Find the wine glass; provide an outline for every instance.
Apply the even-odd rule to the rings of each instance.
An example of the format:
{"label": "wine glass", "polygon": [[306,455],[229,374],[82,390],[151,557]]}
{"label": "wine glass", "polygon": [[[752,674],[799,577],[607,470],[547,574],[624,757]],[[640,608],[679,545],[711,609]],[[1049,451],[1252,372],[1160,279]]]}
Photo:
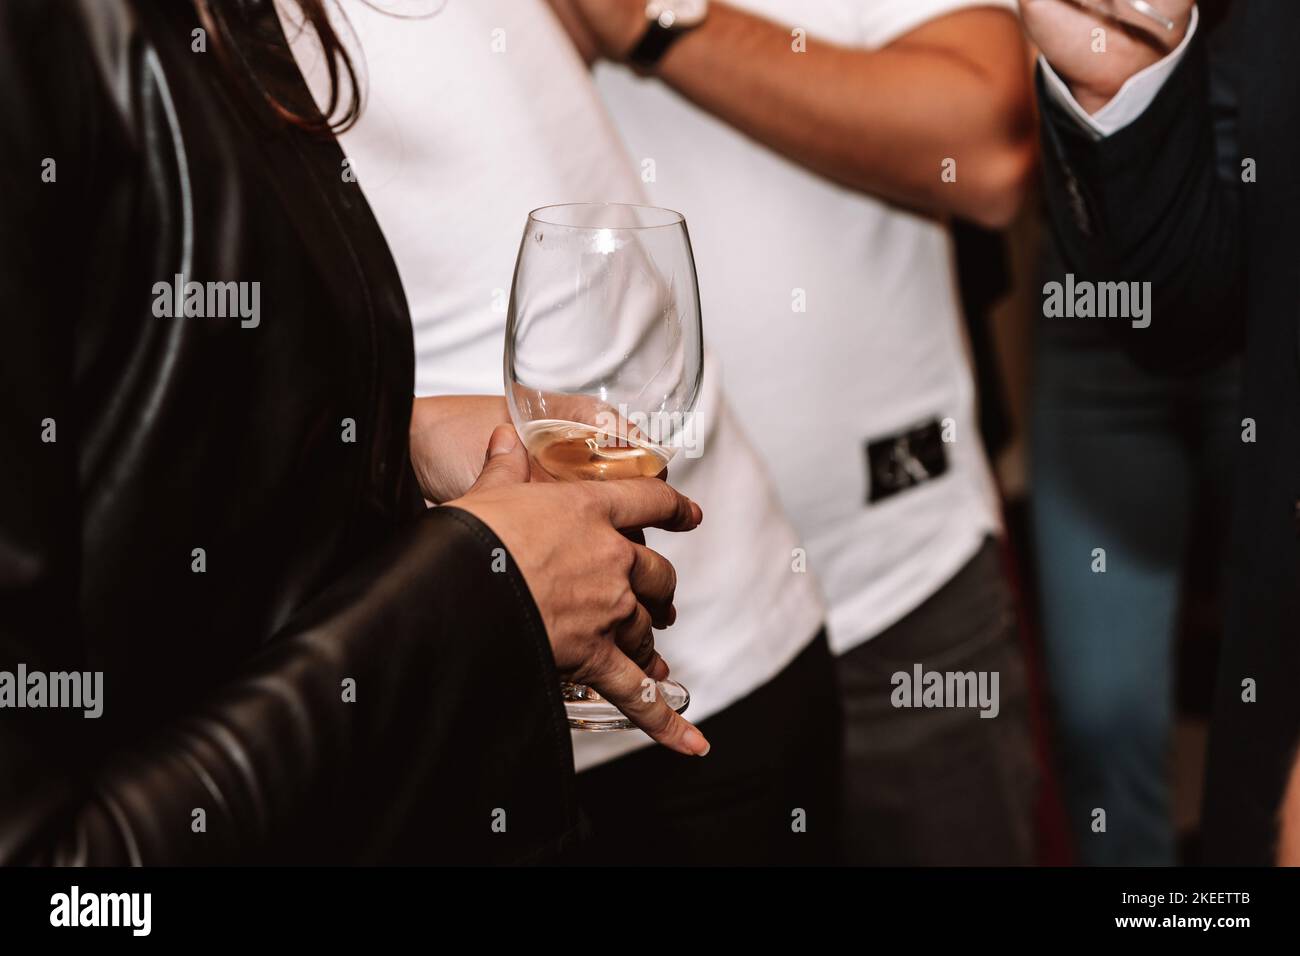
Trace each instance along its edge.
{"label": "wine glass", "polygon": [[[695,266],[685,220],[679,213],[654,207],[605,203],[582,203],[540,207],[529,214],[517,260],[510,301],[505,342],[505,391],[514,425],[537,464],[557,480],[609,480],[660,475],[679,451],[692,458],[699,453],[693,413],[703,377],[702,327]],[[590,687],[566,682],[562,688],[570,727],[589,731],[624,730],[634,725]],[[676,681],[666,680],[645,688],[681,714],[689,702],[689,692]]]}
{"label": "wine glass", "polygon": [[[1124,0],[1126,5],[1149,20],[1161,26],[1167,33],[1175,29],[1176,24],[1146,0]],[[1103,0],[1076,0],[1080,5],[1111,19],[1119,19],[1115,13],[1114,9],[1106,4]]]}

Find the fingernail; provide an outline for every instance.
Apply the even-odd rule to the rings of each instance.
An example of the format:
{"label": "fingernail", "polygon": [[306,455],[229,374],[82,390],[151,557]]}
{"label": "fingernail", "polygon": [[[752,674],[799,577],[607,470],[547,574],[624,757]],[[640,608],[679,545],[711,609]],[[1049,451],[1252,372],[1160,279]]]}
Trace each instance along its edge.
{"label": "fingernail", "polygon": [[517,443],[516,431],[512,428],[503,426],[497,428],[492,435],[487,457],[492,458],[513,451]]}
{"label": "fingernail", "polygon": [[701,757],[705,756],[709,753],[711,746],[704,736],[696,728],[692,727],[685,732],[683,739],[683,743],[688,751],[693,755]]}

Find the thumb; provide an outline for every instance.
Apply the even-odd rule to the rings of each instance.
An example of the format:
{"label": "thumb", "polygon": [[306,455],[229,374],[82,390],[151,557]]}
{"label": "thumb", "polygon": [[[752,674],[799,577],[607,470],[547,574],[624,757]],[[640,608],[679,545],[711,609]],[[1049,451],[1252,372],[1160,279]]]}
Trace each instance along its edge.
{"label": "thumb", "polygon": [[477,479],[467,494],[492,488],[527,482],[529,478],[529,461],[527,453],[512,425],[504,424],[496,427],[490,437],[484,465]]}

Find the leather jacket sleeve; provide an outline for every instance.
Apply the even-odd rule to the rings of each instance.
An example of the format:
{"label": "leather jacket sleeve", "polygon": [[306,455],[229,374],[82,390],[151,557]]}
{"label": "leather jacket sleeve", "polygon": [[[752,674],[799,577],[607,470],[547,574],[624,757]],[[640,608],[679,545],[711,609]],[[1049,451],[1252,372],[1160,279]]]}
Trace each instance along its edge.
{"label": "leather jacket sleeve", "polygon": [[[405,456],[412,381],[411,330],[395,268],[359,190],[337,177],[341,156],[335,141],[253,127],[211,55],[191,53],[192,7],[172,0],[5,0],[0,9],[0,472],[0,863],[486,862],[554,859],[576,826],[570,747],[547,637],[526,585],[490,529],[458,509],[422,510]],[[246,328],[228,317],[157,318],[150,288],[173,277],[262,282],[260,325]],[[30,673],[103,674],[102,717],[45,705],[12,682],[20,667]],[[248,0],[248,21],[282,42],[269,4]]]}
{"label": "leather jacket sleeve", "polygon": [[[499,543],[482,523],[455,508],[433,509],[372,559],[307,607],[243,674],[187,713],[96,762],[76,736],[81,715],[0,722],[0,763],[5,773],[0,862],[75,865],[297,862],[540,862],[561,858],[575,823],[567,730],[553,716],[557,681],[540,621],[518,572],[484,573]],[[29,638],[5,630],[5,658],[38,661],[45,657]],[[471,625],[453,603],[472,602]],[[492,830],[498,819],[508,824],[504,833]]]}

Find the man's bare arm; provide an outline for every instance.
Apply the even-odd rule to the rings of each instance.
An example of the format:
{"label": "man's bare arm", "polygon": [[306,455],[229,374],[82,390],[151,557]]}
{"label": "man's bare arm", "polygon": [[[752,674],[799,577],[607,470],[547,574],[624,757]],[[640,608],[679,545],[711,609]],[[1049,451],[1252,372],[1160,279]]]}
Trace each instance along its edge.
{"label": "man's bare arm", "polygon": [[[791,30],[723,3],[714,3],[705,23],[676,42],[662,59],[656,75],[697,104],[748,135],[818,173],[857,189],[937,215],[957,214],[991,227],[1003,226],[1014,216],[1036,163],[1030,79],[1019,24],[1011,12],[977,7],[937,18],[877,51],[854,49],[806,38],[799,53]],[[642,0],[573,0],[607,56],[622,60],[645,27]],[[955,173],[955,182],[944,179],[945,167]]]}

